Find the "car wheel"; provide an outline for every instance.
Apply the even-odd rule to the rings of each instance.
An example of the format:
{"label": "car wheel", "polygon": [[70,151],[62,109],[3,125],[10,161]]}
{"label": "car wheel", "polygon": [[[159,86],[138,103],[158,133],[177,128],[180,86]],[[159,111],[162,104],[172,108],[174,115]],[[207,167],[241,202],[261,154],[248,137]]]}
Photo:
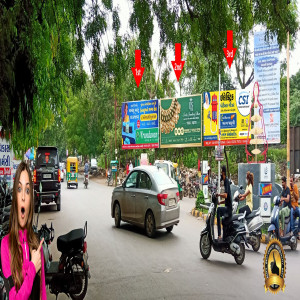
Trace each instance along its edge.
{"label": "car wheel", "polygon": [[173,226],[166,227],[167,232],[170,233],[173,229],[174,226],[172,225]]}
{"label": "car wheel", "polygon": [[146,215],[145,224],[145,228],[146,234],[149,238],[153,238],[155,236],[156,232],[155,219],[153,213],[150,211],[148,211]]}
{"label": "car wheel", "polygon": [[115,225],[118,229],[120,227],[121,217],[121,211],[120,207],[118,203],[116,203],[114,209],[114,213]]}

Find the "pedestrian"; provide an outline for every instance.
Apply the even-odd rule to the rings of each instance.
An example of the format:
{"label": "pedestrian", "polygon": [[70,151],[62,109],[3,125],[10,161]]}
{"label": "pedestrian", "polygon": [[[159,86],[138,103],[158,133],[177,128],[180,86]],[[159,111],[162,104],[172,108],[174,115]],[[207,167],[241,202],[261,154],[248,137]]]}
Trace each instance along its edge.
{"label": "pedestrian", "polygon": [[246,188],[245,193],[240,195],[240,201],[244,201],[242,200],[246,199],[246,205],[242,207],[239,209],[239,213],[244,213],[246,210],[246,216],[250,214],[253,209],[253,193],[254,175],[249,170],[246,175],[246,181],[247,185]]}
{"label": "pedestrian", "polygon": [[280,231],[280,236],[283,236],[284,232],[284,226],[285,222],[284,221],[286,217],[290,216],[290,210],[292,206],[291,207],[290,191],[289,187],[287,185],[287,180],[285,176],[283,176],[282,179],[282,186],[283,190],[281,196],[281,201],[280,206],[282,205],[283,208],[281,209],[279,213]]}
{"label": "pedestrian", "polygon": [[2,270],[4,277],[4,281],[9,284],[10,290],[6,291],[9,295],[9,299],[47,299],[45,281],[44,258],[42,248],[44,238],[40,243],[32,228],[34,206],[32,177],[28,166],[25,162],[21,162],[18,167],[15,175],[15,179],[13,187],[12,202],[9,223],[9,233],[2,239],[1,246],[1,254]]}
{"label": "pedestrian", "polygon": [[130,173],[133,169],[133,165],[130,159],[129,170]]}
{"label": "pedestrian", "polygon": [[295,229],[294,228],[294,223],[297,217],[299,217],[298,226],[298,237],[300,237],[300,210],[298,204],[299,197],[299,193],[298,188],[294,181],[294,177],[292,176],[290,179],[290,185],[291,203],[291,230]]}
{"label": "pedestrian", "polygon": [[130,174],[129,173],[129,165],[127,161],[126,168],[126,175]]}
{"label": "pedestrian", "polygon": [[219,206],[217,210],[217,219],[218,235],[218,239],[221,239],[221,227],[220,218],[225,216],[227,217],[231,217],[232,215],[232,199],[231,195],[230,184],[228,179],[226,176],[226,167],[222,166],[221,182],[223,179],[224,185],[224,189],[225,189],[224,193],[218,194],[216,194],[216,197],[220,197],[224,199],[225,200],[221,200],[219,204],[224,204],[225,202],[225,207],[221,207]]}

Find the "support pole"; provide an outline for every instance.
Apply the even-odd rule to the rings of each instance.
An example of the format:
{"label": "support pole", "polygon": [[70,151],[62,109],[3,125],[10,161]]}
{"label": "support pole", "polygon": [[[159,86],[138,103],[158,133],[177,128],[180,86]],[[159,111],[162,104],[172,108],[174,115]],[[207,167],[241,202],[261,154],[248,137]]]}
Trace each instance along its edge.
{"label": "support pole", "polygon": [[[221,99],[220,94],[221,84],[221,80],[220,69],[219,71],[219,94],[218,109],[219,107],[218,112],[218,121],[219,137],[219,147],[220,145],[221,134],[220,125],[220,106],[221,108],[220,101],[220,97]],[[218,194],[220,194],[220,160],[218,160]],[[220,196],[218,200],[219,202],[220,200]],[[220,149],[216,150],[219,151],[219,150]]]}
{"label": "support pole", "polygon": [[290,174],[290,98],[290,91],[289,72],[289,32],[287,32],[287,179],[288,181],[286,182],[289,182]]}

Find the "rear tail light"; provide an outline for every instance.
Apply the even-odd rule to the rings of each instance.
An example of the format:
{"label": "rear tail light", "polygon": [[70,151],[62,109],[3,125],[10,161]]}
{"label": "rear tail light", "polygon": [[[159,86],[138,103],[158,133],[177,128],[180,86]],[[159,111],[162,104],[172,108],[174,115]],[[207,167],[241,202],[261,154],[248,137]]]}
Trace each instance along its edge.
{"label": "rear tail light", "polygon": [[179,192],[180,191],[176,192],[177,197],[177,201],[178,203],[180,199],[180,195]]}
{"label": "rear tail light", "polygon": [[33,173],[33,180],[35,184],[37,181],[37,180],[36,176],[37,178],[36,173],[36,168]]}
{"label": "rear tail light", "polygon": [[87,243],[85,240],[83,247],[83,253],[86,253],[87,249]]}
{"label": "rear tail light", "polygon": [[61,182],[61,172],[59,168],[58,171],[58,182]]}
{"label": "rear tail light", "polygon": [[168,195],[169,194],[157,194],[157,197],[158,201],[161,205],[165,205],[165,201],[163,200],[167,199]]}

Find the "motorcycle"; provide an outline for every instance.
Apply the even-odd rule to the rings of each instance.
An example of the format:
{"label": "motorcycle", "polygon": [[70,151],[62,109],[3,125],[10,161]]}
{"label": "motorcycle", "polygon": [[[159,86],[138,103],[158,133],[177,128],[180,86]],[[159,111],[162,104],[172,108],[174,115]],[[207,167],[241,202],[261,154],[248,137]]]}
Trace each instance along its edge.
{"label": "motorcycle", "polygon": [[[85,222],[84,228],[75,229],[64,235],[59,236],[57,239],[57,248],[61,255],[58,261],[52,261],[52,255],[50,254],[49,247],[54,238],[54,230],[51,222],[51,226],[49,229],[46,224],[42,225],[40,229],[37,232],[38,217],[37,219],[37,223],[34,227],[34,230],[38,235],[40,239],[44,238],[43,248],[45,261],[45,281],[47,286],[49,286],[50,292],[58,297],[58,293],[63,293],[75,300],[84,299],[87,292],[88,282],[91,276],[90,275],[88,261],[87,242],[85,241],[87,234],[87,222]],[[39,215],[41,202],[40,204],[39,202],[38,213]]]}
{"label": "motorcycle", "polygon": [[289,245],[293,251],[297,249],[298,222],[300,221],[295,221],[294,224],[294,228],[291,228],[290,223],[291,218],[292,216],[291,215],[285,218],[284,227],[285,227],[284,232],[284,236],[281,237],[279,233],[279,214],[280,208],[279,206],[281,202],[279,196],[275,196],[273,201],[274,205],[274,207],[271,214],[271,223],[268,229],[268,236],[269,240],[275,238],[276,238],[280,241],[282,245]]}
{"label": "motorcycle", "polygon": [[214,230],[214,222],[218,204],[218,200],[216,196],[217,186],[212,184],[208,186],[211,191],[211,204],[209,208],[208,215],[206,221],[206,227],[202,231],[200,235],[200,239],[199,246],[201,255],[204,259],[208,259],[211,253],[211,248],[218,252],[226,253],[231,254],[234,258],[236,263],[240,265],[244,262],[245,256],[245,243],[247,246],[246,235],[248,230],[247,225],[244,221],[245,215],[247,213],[241,214],[233,215],[229,217],[222,218],[223,232],[223,239],[221,240],[215,239]]}
{"label": "motorcycle", "polygon": [[87,188],[89,181],[89,177],[88,173],[86,174],[84,174],[84,186],[87,190]]}
{"label": "motorcycle", "polygon": [[[256,252],[259,250],[261,241],[261,234],[262,236],[261,228],[263,225],[263,220],[261,216],[261,208],[256,209],[258,210],[253,210],[250,214],[246,215],[245,218],[249,232],[246,236],[247,243],[251,245],[253,250]],[[239,190],[240,190],[244,189],[241,185],[237,191],[236,191],[234,195],[233,208],[233,214],[236,214],[239,202],[240,194],[241,194]]]}

